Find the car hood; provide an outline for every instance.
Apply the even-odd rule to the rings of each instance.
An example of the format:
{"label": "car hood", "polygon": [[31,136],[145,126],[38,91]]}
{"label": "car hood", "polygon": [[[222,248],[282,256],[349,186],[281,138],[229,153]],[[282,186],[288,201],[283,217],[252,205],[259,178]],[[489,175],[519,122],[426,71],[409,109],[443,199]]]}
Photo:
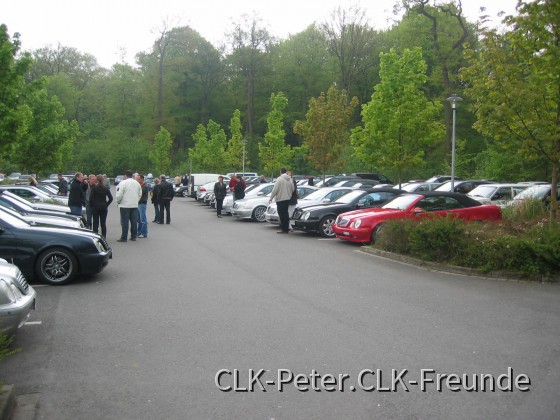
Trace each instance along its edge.
{"label": "car hood", "polygon": [[340,217],[351,220],[359,218],[370,217],[382,217],[391,214],[402,213],[402,210],[395,209],[377,208],[368,208],[366,209],[362,209],[343,213]]}
{"label": "car hood", "polygon": [[333,202],[331,203],[326,203],[314,205],[306,206],[300,206],[299,203],[297,207],[298,207],[302,209],[302,211],[309,212],[317,211],[319,210],[330,209],[335,210],[348,207],[352,207],[352,205],[351,204],[341,203],[337,203]]}
{"label": "car hood", "polygon": [[55,235],[59,234],[72,235],[78,237],[88,237],[94,239],[101,239],[100,235],[95,233],[90,230],[83,228],[64,227],[52,225],[44,224],[36,224],[28,227],[24,227],[24,229],[28,229],[33,232],[40,232],[49,235]]}

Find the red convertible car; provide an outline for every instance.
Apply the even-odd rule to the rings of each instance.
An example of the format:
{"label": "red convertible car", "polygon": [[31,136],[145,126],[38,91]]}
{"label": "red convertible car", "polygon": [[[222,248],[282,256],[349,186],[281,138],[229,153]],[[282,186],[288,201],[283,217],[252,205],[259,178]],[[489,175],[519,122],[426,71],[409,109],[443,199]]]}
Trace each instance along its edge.
{"label": "red convertible car", "polygon": [[377,234],[385,222],[392,220],[412,219],[419,220],[431,217],[444,217],[448,215],[470,221],[501,220],[501,212],[499,207],[495,205],[485,205],[463,194],[457,193],[432,191],[419,194],[414,193],[400,195],[380,208],[373,208],[358,210],[340,214],[333,225],[333,229],[336,237],[343,240],[361,243],[374,243]]}

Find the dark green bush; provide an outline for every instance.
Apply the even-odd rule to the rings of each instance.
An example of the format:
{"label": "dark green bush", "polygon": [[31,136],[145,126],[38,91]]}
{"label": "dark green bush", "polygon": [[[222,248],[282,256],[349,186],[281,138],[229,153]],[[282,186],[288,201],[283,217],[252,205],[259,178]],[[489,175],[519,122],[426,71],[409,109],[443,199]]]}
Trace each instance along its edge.
{"label": "dark green bush", "polygon": [[511,225],[509,220],[504,223],[471,223],[449,218],[436,218],[422,221],[395,221],[387,223],[377,239],[376,247],[389,251],[427,260],[480,269],[484,271],[498,270],[511,271],[527,274],[542,274],[547,275],[560,273],[560,229],[557,224],[538,222],[525,229],[517,225]]}

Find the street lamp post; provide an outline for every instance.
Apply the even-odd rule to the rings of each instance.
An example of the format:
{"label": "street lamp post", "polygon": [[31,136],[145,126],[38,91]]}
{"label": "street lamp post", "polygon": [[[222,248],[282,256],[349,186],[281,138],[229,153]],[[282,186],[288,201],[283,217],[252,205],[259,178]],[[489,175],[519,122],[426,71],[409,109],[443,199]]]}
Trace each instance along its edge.
{"label": "street lamp post", "polygon": [[456,138],[456,108],[457,102],[461,101],[464,99],[453,93],[450,97],[445,100],[450,101],[452,109],[453,118],[452,123],[452,147],[451,178],[451,191],[454,192],[455,170],[455,160]]}
{"label": "street lamp post", "polygon": [[242,141],[243,149],[242,154],[243,152],[242,159],[242,165],[243,177],[245,174],[245,149],[247,141],[247,139],[243,138]]}

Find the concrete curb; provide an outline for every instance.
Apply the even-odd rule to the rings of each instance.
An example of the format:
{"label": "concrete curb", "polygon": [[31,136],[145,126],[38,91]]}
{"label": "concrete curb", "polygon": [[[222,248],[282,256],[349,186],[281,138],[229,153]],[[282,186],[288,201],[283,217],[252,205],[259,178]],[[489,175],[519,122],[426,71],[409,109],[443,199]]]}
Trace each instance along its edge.
{"label": "concrete curb", "polygon": [[560,283],[560,275],[551,275],[553,276],[538,274],[532,275],[503,271],[497,271],[485,272],[476,269],[426,261],[404,255],[389,252],[377,249],[367,246],[362,246],[360,250],[365,253],[389,259],[403,263],[420,267],[429,270],[462,275],[479,277],[497,280],[519,281],[545,283]]}
{"label": "concrete curb", "polygon": [[3,385],[0,391],[0,420],[11,420],[13,416],[16,405],[16,394],[14,385]]}

